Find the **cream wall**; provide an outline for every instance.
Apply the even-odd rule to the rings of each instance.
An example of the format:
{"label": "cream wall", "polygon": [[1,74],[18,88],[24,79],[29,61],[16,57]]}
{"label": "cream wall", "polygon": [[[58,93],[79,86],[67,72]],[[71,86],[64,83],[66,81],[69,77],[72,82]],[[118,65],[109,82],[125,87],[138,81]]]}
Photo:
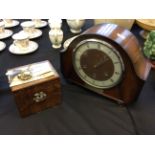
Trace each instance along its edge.
{"label": "cream wall", "polygon": [[114,23],[118,25],[122,26],[130,30],[135,20],[133,19],[94,19],[94,24],[107,23]]}

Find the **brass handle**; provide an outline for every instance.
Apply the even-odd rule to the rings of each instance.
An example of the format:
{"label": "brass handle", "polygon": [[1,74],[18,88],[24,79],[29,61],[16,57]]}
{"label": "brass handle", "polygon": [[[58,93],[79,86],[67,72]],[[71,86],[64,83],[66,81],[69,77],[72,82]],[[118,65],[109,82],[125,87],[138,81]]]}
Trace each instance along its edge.
{"label": "brass handle", "polygon": [[17,76],[18,78],[19,79],[23,81],[24,81],[28,80],[32,78],[32,73],[28,70],[24,70],[26,71],[20,71]]}
{"label": "brass handle", "polygon": [[47,94],[41,91],[42,92],[36,93],[34,95],[33,100],[37,103],[41,102],[45,100],[46,100],[47,96]]}

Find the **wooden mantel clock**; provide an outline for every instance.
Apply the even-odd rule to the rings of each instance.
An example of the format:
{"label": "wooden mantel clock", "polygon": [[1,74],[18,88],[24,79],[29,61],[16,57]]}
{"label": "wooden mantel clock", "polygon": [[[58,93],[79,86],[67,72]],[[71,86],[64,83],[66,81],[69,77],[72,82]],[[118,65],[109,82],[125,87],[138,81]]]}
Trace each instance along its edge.
{"label": "wooden mantel clock", "polygon": [[138,95],[149,73],[151,66],[149,62],[145,59],[141,51],[141,48],[135,36],[128,30],[124,28],[114,24],[101,24],[90,28],[73,40],[65,51],[61,53],[61,68],[62,72],[67,80],[79,85],[80,85],[101,95],[109,98],[117,102],[117,103],[126,105],[134,101],[134,100]]}

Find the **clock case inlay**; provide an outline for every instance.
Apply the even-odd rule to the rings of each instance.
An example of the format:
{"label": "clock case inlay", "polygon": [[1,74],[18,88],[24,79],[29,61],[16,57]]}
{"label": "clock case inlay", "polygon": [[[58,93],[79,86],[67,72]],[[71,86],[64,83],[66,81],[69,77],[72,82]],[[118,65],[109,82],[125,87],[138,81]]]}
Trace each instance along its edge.
{"label": "clock case inlay", "polygon": [[[69,81],[82,86],[97,93],[101,95],[109,98],[113,100],[117,101],[117,103],[126,105],[134,101],[138,96],[147,77],[149,73],[151,66],[151,65],[144,57],[141,51],[141,48],[138,41],[134,35],[128,30],[124,28],[114,24],[109,24],[105,23],[107,24],[102,24],[94,26],[90,28],[73,40],[66,50],[65,51],[61,53],[61,70],[65,78]],[[77,74],[74,68],[73,63],[73,54],[74,50],[78,44],[87,39],[93,39],[102,40],[106,42],[112,46],[118,51],[122,58],[124,65],[125,70],[124,70],[121,81],[115,86],[111,88],[107,89],[105,89],[95,88],[85,83]]]}

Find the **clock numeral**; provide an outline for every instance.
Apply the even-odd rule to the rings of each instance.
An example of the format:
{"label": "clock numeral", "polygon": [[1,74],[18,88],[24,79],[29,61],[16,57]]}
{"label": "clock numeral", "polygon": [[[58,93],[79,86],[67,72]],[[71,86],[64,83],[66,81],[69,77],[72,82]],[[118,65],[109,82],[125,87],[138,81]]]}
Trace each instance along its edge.
{"label": "clock numeral", "polygon": [[81,73],[82,78],[85,79],[87,76],[85,74]]}
{"label": "clock numeral", "polygon": [[84,54],[82,55],[87,56],[88,54],[88,52],[84,52]]}
{"label": "clock numeral", "polygon": [[83,78],[87,79],[86,78],[88,77],[84,74]]}
{"label": "clock numeral", "polygon": [[75,60],[79,62],[81,60],[79,58],[75,58],[77,59]]}
{"label": "clock numeral", "polygon": [[121,62],[119,62],[114,62],[114,64],[117,64]]}
{"label": "clock numeral", "polygon": [[80,68],[79,66],[78,70],[82,70],[81,66]]}
{"label": "clock numeral", "polygon": [[86,48],[90,48],[89,44],[85,45],[88,47]]}
{"label": "clock numeral", "polygon": [[111,50],[108,50],[108,54],[111,54],[112,53]]}
{"label": "clock numeral", "polygon": [[100,43],[99,45],[98,43],[97,48],[100,49],[101,47]]}
{"label": "clock numeral", "polygon": [[112,79],[109,80],[113,83],[115,81]]}
{"label": "clock numeral", "polygon": [[117,75],[121,74],[119,72],[115,72],[116,76]]}
{"label": "clock numeral", "polygon": [[94,81],[93,79],[92,84],[95,84],[95,80]]}

